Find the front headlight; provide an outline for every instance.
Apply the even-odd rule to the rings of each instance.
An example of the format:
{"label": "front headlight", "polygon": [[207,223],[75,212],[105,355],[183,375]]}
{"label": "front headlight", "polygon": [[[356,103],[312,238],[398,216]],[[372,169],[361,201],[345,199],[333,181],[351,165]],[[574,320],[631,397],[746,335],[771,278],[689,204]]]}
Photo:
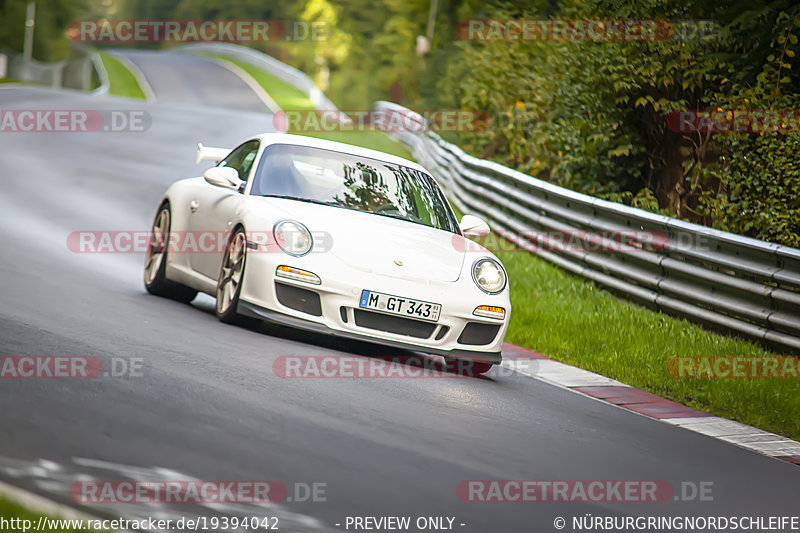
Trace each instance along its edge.
{"label": "front headlight", "polygon": [[301,223],[289,220],[284,220],[276,223],[273,229],[274,236],[277,243],[283,251],[292,256],[303,256],[310,252],[313,245],[313,239],[308,229]]}
{"label": "front headlight", "polygon": [[485,292],[491,294],[498,294],[505,288],[507,280],[506,274],[501,265],[493,259],[489,258],[483,258],[476,261],[473,265],[472,272],[473,279],[478,287]]}

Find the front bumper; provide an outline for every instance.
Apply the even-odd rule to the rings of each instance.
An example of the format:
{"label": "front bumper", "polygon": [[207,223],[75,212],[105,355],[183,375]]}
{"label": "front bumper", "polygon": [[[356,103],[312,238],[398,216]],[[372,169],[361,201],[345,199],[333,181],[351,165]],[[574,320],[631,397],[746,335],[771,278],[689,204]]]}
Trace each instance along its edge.
{"label": "front bumper", "polygon": [[350,339],[377,343],[383,345],[413,351],[422,351],[427,353],[460,359],[466,359],[497,364],[502,362],[501,352],[488,352],[460,349],[443,350],[438,348],[426,347],[393,339],[381,338],[352,331],[332,329],[323,323],[316,322],[272,310],[240,300],[237,311],[241,315],[268,321],[274,323],[323,334],[337,336]]}
{"label": "front bumper", "polygon": [[[499,295],[488,295],[479,290],[471,279],[461,279],[451,282],[439,282],[422,279],[410,279],[341,267],[329,257],[309,255],[290,259],[283,254],[248,254],[238,312],[244,315],[312,331],[404,349],[455,358],[498,363],[510,315],[510,303],[507,289]],[[359,308],[360,294],[364,289],[442,304],[441,315],[436,323],[402,318]],[[275,276],[276,267],[281,264],[309,271],[320,277],[320,285]],[[506,310],[504,320],[475,316],[473,312],[478,305],[498,306]],[[301,304],[287,303],[287,295],[309,290],[313,295]]]}

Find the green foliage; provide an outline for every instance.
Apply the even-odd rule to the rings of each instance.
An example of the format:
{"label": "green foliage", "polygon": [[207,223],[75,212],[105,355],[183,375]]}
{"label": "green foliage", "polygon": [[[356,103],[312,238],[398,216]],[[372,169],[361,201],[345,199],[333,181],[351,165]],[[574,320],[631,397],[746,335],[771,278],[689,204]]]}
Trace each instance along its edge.
{"label": "green foliage", "polygon": [[[782,97],[800,89],[800,80],[792,64],[796,49],[799,6],[782,1],[756,4],[742,1],[720,5],[711,1],[602,0],[587,6],[562,1],[556,13],[559,18],[621,19],[646,17],[674,21],[715,21],[705,36],[634,42],[485,41],[456,43],[456,57],[437,81],[438,106],[486,111],[493,119],[485,131],[450,136],[467,150],[572,189],[689,220],[787,244],[797,245],[797,171],[800,154],[794,147],[796,134],[706,134],[672,131],[667,127],[667,115],[676,110],[797,109],[797,102]],[[497,4],[485,6],[486,16],[497,19],[546,17],[545,9]]]}
{"label": "green foliage", "polygon": [[[46,523],[50,526],[49,531],[53,533],[75,533],[79,532],[88,533],[93,533],[95,530],[83,529],[71,526],[79,525],[72,519],[66,519],[62,518],[58,515],[50,515],[32,510],[5,496],[0,496],[0,516],[9,519],[16,518],[22,521],[28,520],[32,525],[28,527],[36,527],[39,521],[39,518],[43,516],[50,521]],[[22,531],[21,523],[18,530]]]}
{"label": "green foliage", "polygon": [[706,190],[700,204],[701,213],[711,218],[715,227],[728,231],[781,243],[800,249],[800,167],[797,162],[800,151],[800,141],[797,134],[765,133],[761,135],[737,135],[723,136],[720,141],[724,155],[720,158],[725,172],[720,172],[720,189],[718,194]]}
{"label": "green foliage", "polygon": [[[794,123],[792,130],[780,132],[756,131],[750,133],[717,135],[714,140],[720,156],[710,170],[715,179],[715,187],[702,190],[698,202],[698,210],[716,228],[800,248],[800,133],[800,124]],[[800,107],[800,95],[796,94],[798,83],[797,73],[792,70],[800,27],[800,11],[795,7],[793,16],[781,11],[775,20],[768,45],[764,45],[762,69],[756,75],[754,84],[747,86],[734,85],[731,94],[718,96],[726,109],[761,111],[797,111]]]}
{"label": "green foliage", "polygon": [[[66,28],[73,19],[80,3],[69,0],[38,0],[36,4],[33,49],[33,58],[40,61],[54,61],[63,59],[69,55],[69,43],[66,38]],[[0,50],[9,49],[19,53],[23,52],[26,11],[29,0],[5,0],[0,3]]]}

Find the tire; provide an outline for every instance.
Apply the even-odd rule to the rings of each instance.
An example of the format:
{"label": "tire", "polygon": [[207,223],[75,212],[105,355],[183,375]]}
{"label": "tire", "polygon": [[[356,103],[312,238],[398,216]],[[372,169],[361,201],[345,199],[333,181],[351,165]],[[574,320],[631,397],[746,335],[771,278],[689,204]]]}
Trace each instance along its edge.
{"label": "tire", "polygon": [[172,299],[189,304],[196,296],[198,291],[168,279],[166,273],[169,237],[171,229],[171,214],[169,202],[164,202],[160,207],[154,219],[151,238],[145,260],[144,277],[145,288],[151,294]]}
{"label": "tire", "polygon": [[233,233],[229,239],[224,253],[217,284],[216,297],[216,315],[222,322],[231,324],[246,325],[248,321],[236,312],[238,306],[245,269],[247,244],[245,230],[239,226]]}
{"label": "tire", "polygon": [[477,377],[490,371],[494,364],[488,362],[448,357],[444,357],[446,369],[449,372],[455,373],[459,375]]}

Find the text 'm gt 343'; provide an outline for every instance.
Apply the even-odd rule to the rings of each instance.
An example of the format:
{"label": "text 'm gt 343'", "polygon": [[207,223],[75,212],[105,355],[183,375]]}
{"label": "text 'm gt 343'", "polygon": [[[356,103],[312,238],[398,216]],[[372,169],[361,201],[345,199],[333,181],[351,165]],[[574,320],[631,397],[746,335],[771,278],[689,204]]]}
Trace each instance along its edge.
{"label": "text 'm gt 343'", "polygon": [[[487,236],[490,227],[477,217],[465,215],[459,223],[443,192],[428,172],[416,163],[384,153],[333,142],[286,134],[261,134],[231,150],[198,146],[197,159],[218,162],[201,177],[181,180],[169,187],[156,213],[145,269],[145,286],[150,293],[188,302],[200,291],[216,297],[216,316],[230,324],[242,317],[257,318],[306,329],[444,356],[449,364],[467,361],[474,372],[483,373],[502,360],[500,353],[510,314],[509,288],[505,268],[491,252],[467,239]],[[182,234],[199,239],[209,235],[223,236],[224,245],[193,253],[170,246]]]}

